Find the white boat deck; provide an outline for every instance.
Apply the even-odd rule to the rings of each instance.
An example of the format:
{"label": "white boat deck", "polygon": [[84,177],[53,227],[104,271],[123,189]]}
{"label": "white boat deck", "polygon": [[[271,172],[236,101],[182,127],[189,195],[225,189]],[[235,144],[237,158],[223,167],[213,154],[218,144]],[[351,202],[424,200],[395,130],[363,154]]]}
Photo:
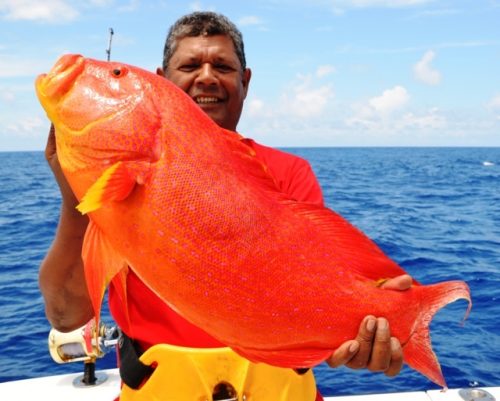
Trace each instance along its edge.
{"label": "white boat deck", "polygon": [[[48,400],[53,401],[114,401],[119,394],[120,380],[118,369],[103,370],[109,378],[100,385],[84,388],[73,387],[73,380],[82,374],[67,374],[0,383],[0,394],[2,399],[7,396],[6,400],[13,401],[30,401],[35,399],[42,401]],[[459,389],[450,389],[444,392],[438,390],[414,392],[377,394],[333,397],[325,397],[325,401],[465,401],[459,394]],[[490,387],[479,389],[467,389],[474,394],[467,400],[472,401],[500,401],[500,387]],[[488,394],[481,393],[484,389]]]}

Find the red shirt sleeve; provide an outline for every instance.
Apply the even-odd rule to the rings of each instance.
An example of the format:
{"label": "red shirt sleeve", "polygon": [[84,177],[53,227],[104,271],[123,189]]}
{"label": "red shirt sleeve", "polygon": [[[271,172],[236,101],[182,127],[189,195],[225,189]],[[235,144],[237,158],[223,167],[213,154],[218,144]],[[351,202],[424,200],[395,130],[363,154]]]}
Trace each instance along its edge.
{"label": "red shirt sleeve", "polygon": [[293,199],[298,201],[312,203],[323,206],[324,201],[321,188],[309,163],[301,157],[259,144],[249,138],[242,140],[255,151],[257,156],[268,168],[280,190],[288,195]]}

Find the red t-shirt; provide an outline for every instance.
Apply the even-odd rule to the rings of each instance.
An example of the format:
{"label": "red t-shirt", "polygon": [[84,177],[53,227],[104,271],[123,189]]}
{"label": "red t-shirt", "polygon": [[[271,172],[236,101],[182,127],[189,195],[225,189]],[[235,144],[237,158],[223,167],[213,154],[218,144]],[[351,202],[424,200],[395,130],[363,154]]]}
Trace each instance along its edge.
{"label": "red t-shirt", "polygon": [[[109,288],[109,303],[111,313],[119,327],[130,337],[138,341],[144,350],[155,344],[161,343],[198,348],[209,348],[225,346],[199,328],[192,324],[175,312],[155,295],[131,270],[127,278],[127,300],[130,325],[124,312],[124,308],[112,282]],[[319,184],[308,162],[300,157],[258,144],[250,139],[242,139],[246,144],[253,148],[258,158],[265,163],[273,176],[280,190],[296,200],[323,205],[323,198]]]}

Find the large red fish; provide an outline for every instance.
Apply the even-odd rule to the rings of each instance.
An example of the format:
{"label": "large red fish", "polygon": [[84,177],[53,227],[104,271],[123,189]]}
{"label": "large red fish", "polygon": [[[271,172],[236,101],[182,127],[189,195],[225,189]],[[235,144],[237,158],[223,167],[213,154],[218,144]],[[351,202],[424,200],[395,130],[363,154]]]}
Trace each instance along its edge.
{"label": "large red fish", "polygon": [[238,134],[220,128],[182,91],[162,77],[122,63],[96,61],[76,55],[62,57],[48,74],[39,76],[36,82],[37,94],[56,130],[58,155],[64,173],[80,203],[79,210],[90,215],[90,223],[84,242],[83,256],[89,291],[98,317],[105,288],[113,277],[120,283],[129,267],[163,300],[192,322],[249,359],[284,367],[311,367],[324,360],[343,342],[355,337],[362,318],[369,314],[388,317],[392,333],[402,342],[405,362],[444,388],[445,382],[430,343],[429,324],[436,310],[461,297],[470,302],[469,290],[465,282],[455,281],[425,286],[414,283],[409,290],[401,292],[379,289],[376,280],[399,276],[405,272],[361,232],[336,213],[326,208],[295,201],[279,191],[265,166],[243,142]]}

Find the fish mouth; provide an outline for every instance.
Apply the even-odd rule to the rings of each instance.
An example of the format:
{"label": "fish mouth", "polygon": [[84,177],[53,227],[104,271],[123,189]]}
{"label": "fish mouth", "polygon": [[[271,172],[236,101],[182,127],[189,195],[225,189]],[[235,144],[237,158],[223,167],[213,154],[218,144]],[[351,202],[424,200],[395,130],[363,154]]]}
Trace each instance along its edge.
{"label": "fish mouth", "polygon": [[41,74],[36,80],[36,85],[38,93],[44,97],[52,99],[56,98],[57,99],[65,95],[69,91],[76,79],[84,69],[84,59],[82,55],[69,54],[61,57],[47,74]]}

